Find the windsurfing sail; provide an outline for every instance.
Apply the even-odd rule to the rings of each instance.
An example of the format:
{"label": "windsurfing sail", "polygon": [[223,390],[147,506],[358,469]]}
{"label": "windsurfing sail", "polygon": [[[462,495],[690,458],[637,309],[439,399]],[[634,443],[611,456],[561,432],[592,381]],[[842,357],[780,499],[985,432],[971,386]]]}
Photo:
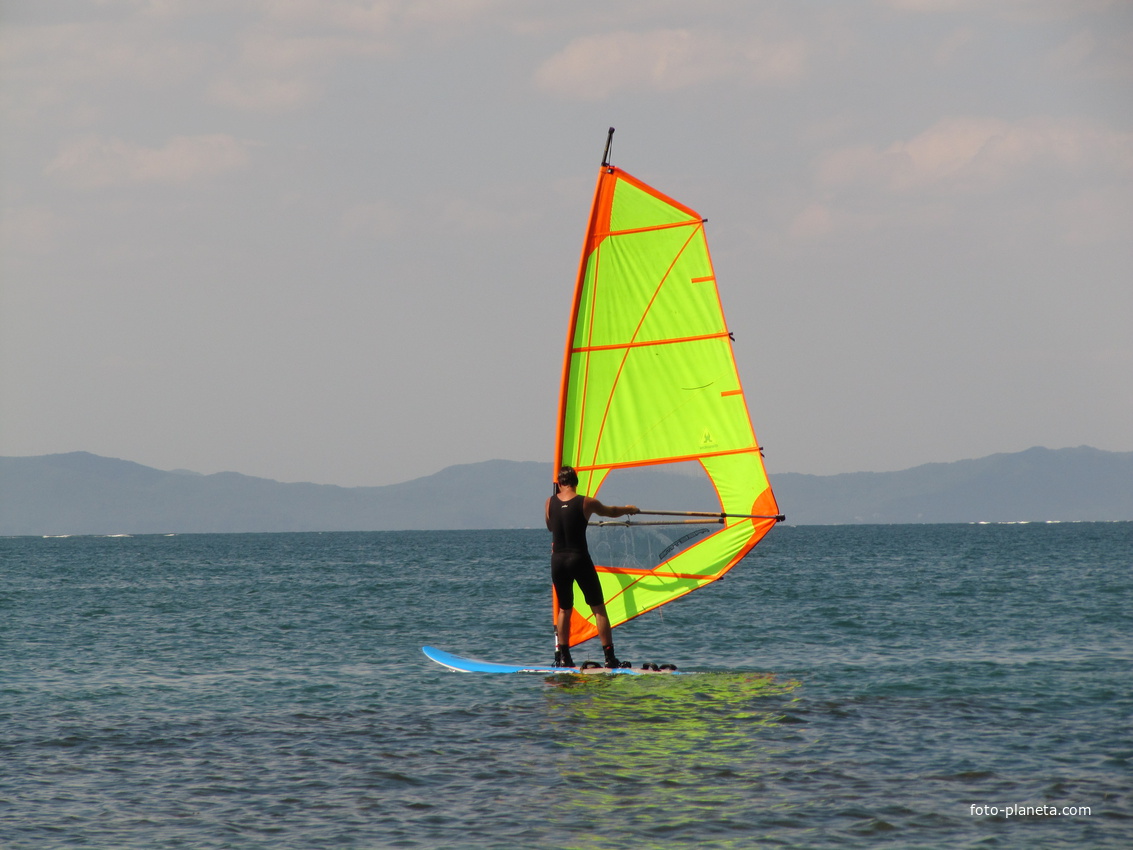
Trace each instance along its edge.
{"label": "windsurfing sail", "polygon": [[[554,471],[565,464],[577,469],[580,494],[597,497],[611,473],[642,468],[697,465],[706,475],[718,504],[686,517],[682,522],[712,522],[716,525],[676,526],[677,532],[653,546],[649,557],[614,557],[613,548],[591,545],[612,626],[618,625],[721,578],[747,554],[782,516],[770,487],[740,381],[705,236],[705,220],[698,213],[609,163],[609,137],[582,250],[567,336],[559,408]],[[572,646],[597,635],[590,607],[577,595],[571,629]],[[640,505],[650,495],[644,492],[635,501]]]}

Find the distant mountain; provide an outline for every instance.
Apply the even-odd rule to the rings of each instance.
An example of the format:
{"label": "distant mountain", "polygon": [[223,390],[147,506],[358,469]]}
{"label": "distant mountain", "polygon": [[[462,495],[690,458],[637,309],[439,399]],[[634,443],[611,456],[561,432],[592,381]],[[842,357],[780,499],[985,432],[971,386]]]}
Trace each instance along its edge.
{"label": "distant mountain", "polygon": [[161,471],[135,463],[80,452],[36,457],[0,458],[0,535],[57,534],[321,531],[524,527],[542,523],[542,506],[548,475],[545,464],[497,461],[449,467],[428,477],[390,486],[352,488],[304,483],[284,483],[227,472],[210,475]]}
{"label": "distant mountain", "polygon": [[[550,476],[546,463],[495,460],[449,467],[431,476],[389,486],[351,488],[301,483],[284,483],[227,472],[211,475],[153,469],[136,463],[82,453],[0,458],[0,535],[456,529],[540,527]],[[855,473],[831,476],[772,474],[779,505],[791,524],[820,524],[1075,520],[1133,520],[1133,453],[1116,453],[1083,447],[1052,450],[1042,448],[951,463],[930,464],[892,473]],[[625,473],[601,493],[605,501],[668,509],[716,510],[712,489],[701,478],[644,470]]]}
{"label": "distant mountain", "polygon": [[997,454],[974,460],[928,464],[897,472],[883,473],[852,473],[830,476],[788,474],[773,476],[773,484],[782,509],[794,524],[925,523],[1040,521],[1100,521],[1133,520],[1133,452],[1117,453],[1083,447],[1054,450],[1038,447],[1015,453]]}

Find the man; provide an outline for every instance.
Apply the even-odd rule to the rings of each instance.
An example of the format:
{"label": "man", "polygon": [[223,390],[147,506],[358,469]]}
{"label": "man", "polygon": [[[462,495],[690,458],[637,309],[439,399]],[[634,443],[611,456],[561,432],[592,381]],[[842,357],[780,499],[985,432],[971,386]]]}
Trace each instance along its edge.
{"label": "man", "polygon": [[595,514],[611,518],[640,513],[636,506],[606,506],[596,499],[577,494],[578,476],[573,468],[565,466],[559,470],[555,494],[548,499],[545,507],[546,525],[553,535],[551,565],[552,580],[557,595],[559,610],[556,626],[557,645],[554,666],[574,667],[570,652],[570,634],[574,600],[574,584],[577,583],[595,616],[595,621],[603,648],[606,668],[618,668],[622,665],[615,656],[611,628],[596,570],[588,550],[586,535],[589,518]]}

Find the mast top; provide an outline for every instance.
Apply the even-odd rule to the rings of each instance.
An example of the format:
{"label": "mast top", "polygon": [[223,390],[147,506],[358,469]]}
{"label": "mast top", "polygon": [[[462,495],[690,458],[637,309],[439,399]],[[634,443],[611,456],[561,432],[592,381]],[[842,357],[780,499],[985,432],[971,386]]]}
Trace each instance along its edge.
{"label": "mast top", "polygon": [[615,127],[609,127],[605,149],[602,162],[602,167],[609,167],[610,163],[609,162],[610,153],[613,135],[615,131]]}

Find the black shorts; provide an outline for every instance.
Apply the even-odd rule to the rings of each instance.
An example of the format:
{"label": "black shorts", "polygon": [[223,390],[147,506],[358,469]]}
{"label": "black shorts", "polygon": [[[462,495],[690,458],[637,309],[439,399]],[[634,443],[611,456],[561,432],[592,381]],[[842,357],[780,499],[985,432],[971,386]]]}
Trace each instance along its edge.
{"label": "black shorts", "polygon": [[582,552],[567,552],[552,553],[551,562],[551,570],[552,580],[557,596],[559,607],[563,609],[572,609],[574,605],[574,584],[577,583],[587,603],[592,607],[603,604],[603,594],[595,567],[590,557]]}

